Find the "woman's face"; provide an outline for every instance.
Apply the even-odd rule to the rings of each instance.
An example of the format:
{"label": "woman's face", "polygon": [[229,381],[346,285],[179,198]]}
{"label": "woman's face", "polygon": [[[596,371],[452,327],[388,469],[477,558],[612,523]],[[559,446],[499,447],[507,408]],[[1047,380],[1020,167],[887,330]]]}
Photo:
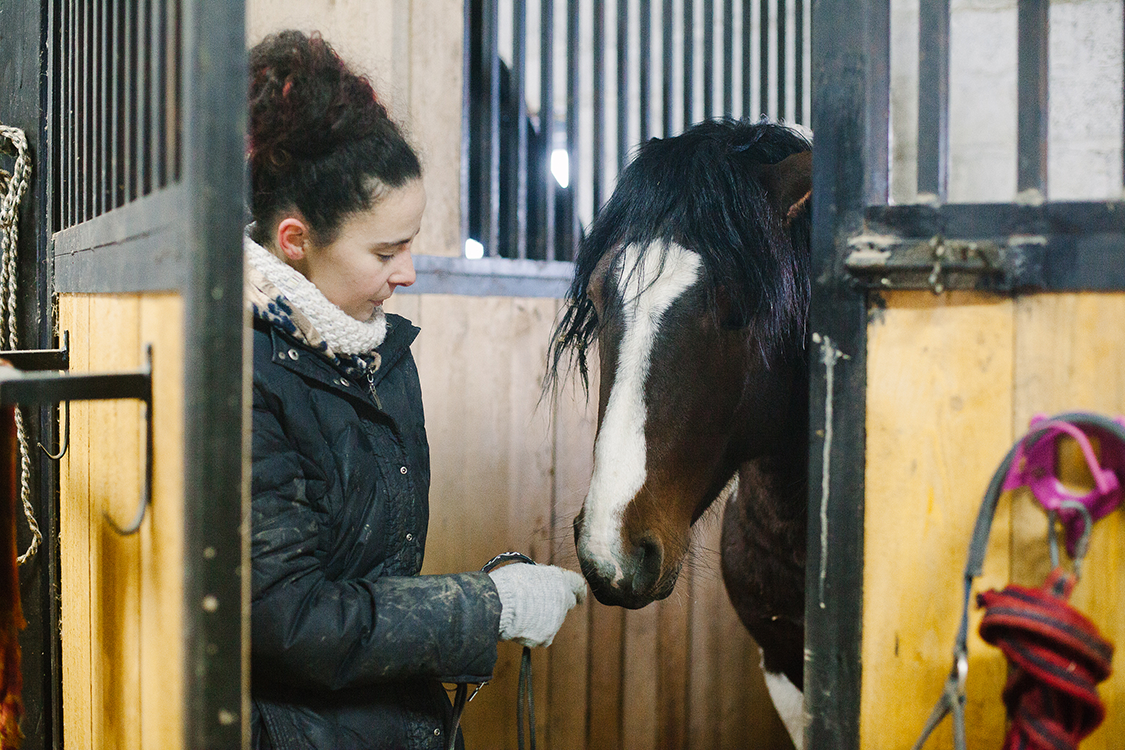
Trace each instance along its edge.
{"label": "woman's face", "polygon": [[377,306],[389,298],[397,287],[411,285],[416,278],[411,256],[412,241],[419,231],[426,202],[426,193],[421,179],[416,179],[398,188],[390,189],[372,208],[349,215],[343,220],[335,240],[327,245],[310,248],[298,269],[332,302],[353,318],[364,321],[371,318]]}

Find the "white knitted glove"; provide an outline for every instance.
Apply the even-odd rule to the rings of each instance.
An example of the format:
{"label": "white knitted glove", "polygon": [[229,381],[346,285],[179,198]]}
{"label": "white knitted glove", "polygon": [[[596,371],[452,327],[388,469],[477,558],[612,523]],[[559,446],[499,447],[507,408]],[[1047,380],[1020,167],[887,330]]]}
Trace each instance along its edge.
{"label": "white knitted glove", "polygon": [[499,636],[501,640],[511,640],[528,647],[549,646],[561,626],[568,611],[586,598],[586,581],[576,572],[550,565],[511,564],[489,572],[497,589],[502,607]]}

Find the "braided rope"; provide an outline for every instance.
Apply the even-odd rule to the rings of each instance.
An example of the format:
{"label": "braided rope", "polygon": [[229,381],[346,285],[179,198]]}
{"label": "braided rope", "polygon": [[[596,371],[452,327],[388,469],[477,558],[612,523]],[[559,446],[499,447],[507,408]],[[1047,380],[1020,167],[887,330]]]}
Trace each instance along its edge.
{"label": "braided rope", "polygon": [[[17,128],[0,126],[0,137],[4,137],[14,145],[17,153],[13,173],[7,181],[7,187],[0,202],[0,298],[0,344],[3,344],[3,332],[7,330],[8,350],[18,349],[18,330],[16,313],[17,287],[18,207],[28,187],[31,167],[27,142],[24,132]],[[21,472],[20,483],[20,496],[32,538],[29,548],[18,559],[18,564],[23,564],[36,552],[43,538],[30,501],[30,457],[27,438],[21,411],[18,407],[14,410],[19,446]]]}

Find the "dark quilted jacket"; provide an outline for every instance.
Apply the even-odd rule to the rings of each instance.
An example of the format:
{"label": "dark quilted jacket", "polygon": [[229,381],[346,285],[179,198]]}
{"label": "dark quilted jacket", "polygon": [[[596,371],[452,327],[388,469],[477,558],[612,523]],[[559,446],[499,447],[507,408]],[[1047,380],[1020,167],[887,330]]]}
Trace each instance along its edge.
{"label": "dark quilted jacket", "polygon": [[382,361],[376,370],[364,358],[329,358],[262,318],[254,324],[252,519],[252,748],[444,749],[450,705],[441,682],[488,680],[495,664],[500,605],[495,588],[486,574],[420,576],[428,518],[429,460],[417,372],[409,347],[418,331],[403,318],[388,315],[388,336],[378,350]]}

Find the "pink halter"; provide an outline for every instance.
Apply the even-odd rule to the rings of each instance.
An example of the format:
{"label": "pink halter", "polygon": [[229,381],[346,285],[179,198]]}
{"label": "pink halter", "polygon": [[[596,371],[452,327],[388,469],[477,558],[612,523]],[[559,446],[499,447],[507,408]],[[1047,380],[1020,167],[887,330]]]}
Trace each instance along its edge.
{"label": "pink halter", "polygon": [[[1065,527],[1067,552],[1073,557],[1080,539],[1088,529],[1082,513],[1071,506],[1076,502],[1085,507],[1092,523],[1112,512],[1122,502],[1122,488],[1118,477],[1125,474],[1125,444],[1115,435],[1094,425],[1085,425],[1082,429],[1067,421],[1052,420],[1041,414],[1031,420],[1031,431],[1046,430],[1038,438],[1021,442],[1003,486],[1005,491],[1027,485],[1046,511],[1057,512]],[[1060,482],[1056,473],[1056,450],[1058,439],[1069,435],[1079,446],[1096,485],[1086,494],[1075,494]],[[1099,440],[1102,460],[1108,468],[1103,468],[1090,441],[1091,436]],[[1118,417],[1114,421],[1125,427],[1125,419]]]}

